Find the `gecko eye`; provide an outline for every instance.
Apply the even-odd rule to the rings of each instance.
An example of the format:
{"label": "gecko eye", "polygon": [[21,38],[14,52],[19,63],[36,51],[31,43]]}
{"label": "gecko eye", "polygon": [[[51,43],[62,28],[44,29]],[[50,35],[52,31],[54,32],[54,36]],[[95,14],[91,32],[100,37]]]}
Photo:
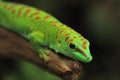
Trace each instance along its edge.
{"label": "gecko eye", "polygon": [[75,44],[74,43],[70,43],[69,46],[72,50],[73,49],[75,48]]}

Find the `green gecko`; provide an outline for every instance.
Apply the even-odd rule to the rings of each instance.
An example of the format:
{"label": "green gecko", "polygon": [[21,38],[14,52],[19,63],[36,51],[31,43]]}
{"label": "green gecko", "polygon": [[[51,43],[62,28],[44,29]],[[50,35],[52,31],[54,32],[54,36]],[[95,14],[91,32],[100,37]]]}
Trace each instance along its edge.
{"label": "green gecko", "polygon": [[6,28],[15,32],[16,32],[25,38],[29,40],[32,46],[39,55],[44,59],[46,59],[47,53],[45,49],[43,48],[47,46],[48,47],[51,49],[55,50],[56,53],[60,53],[70,58],[84,62],[90,62],[92,59],[92,55],[91,57],[89,46],[90,44],[88,40],[86,39],[80,34],[71,28],[66,25],[62,23],[51,15],[43,11],[36,8],[21,4],[16,3],[6,2],[0,0],[0,24],[4,26]]}

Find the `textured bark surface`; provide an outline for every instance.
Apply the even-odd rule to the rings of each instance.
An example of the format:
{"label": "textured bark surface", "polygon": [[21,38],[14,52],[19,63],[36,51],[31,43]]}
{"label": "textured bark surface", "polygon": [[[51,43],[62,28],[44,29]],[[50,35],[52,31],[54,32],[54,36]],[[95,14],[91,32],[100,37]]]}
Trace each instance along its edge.
{"label": "textured bark surface", "polygon": [[57,54],[53,51],[49,49],[48,48],[49,54],[49,61],[47,62],[43,61],[33,49],[32,47],[27,40],[15,33],[3,28],[0,25],[0,57],[4,57],[7,58],[5,57],[12,58],[17,58],[26,60],[33,63],[34,64],[53,74],[62,78],[62,80],[77,80],[78,78],[79,72],[80,74],[81,67],[80,63],[77,62],[67,58],[59,55]]}

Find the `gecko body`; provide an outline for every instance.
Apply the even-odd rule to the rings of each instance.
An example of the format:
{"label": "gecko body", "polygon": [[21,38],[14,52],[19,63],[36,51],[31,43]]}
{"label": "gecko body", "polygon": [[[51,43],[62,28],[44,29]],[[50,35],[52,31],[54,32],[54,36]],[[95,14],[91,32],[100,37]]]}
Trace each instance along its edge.
{"label": "gecko body", "polygon": [[62,23],[51,15],[43,11],[36,8],[21,4],[14,3],[8,2],[0,1],[0,25],[2,25],[6,28],[15,32],[16,32],[30,41],[31,44],[37,53],[40,54],[41,57],[45,58],[46,56],[46,52],[43,47],[46,46],[54,50],[58,53],[60,53],[68,57],[81,61],[86,62],[90,62],[92,59],[92,57],[90,53],[89,46],[90,44],[88,40],[86,39],[80,34],[71,28],[66,25]]}

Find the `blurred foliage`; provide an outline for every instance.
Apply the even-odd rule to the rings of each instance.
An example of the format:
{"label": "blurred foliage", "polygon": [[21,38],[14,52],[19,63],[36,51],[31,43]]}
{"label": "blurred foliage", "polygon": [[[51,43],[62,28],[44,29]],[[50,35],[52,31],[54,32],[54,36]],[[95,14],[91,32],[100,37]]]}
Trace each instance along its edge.
{"label": "blurred foliage", "polygon": [[[120,61],[119,63],[120,59],[120,1],[118,0],[68,0],[28,0],[10,0],[10,1],[23,3],[28,4],[32,6],[35,6],[50,13],[64,23],[70,26],[80,33],[89,40],[91,44],[90,49],[91,47],[91,53],[93,56],[94,57],[92,62],[87,64],[85,63],[83,63],[83,71],[81,74],[80,80],[120,80]],[[49,75],[43,71],[42,71],[35,66],[29,63],[23,61],[9,60],[4,59],[6,60],[0,60],[0,71],[1,75],[0,80],[39,80],[48,80],[46,79],[53,80],[58,80],[58,79]]]}
{"label": "blurred foliage", "polygon": [[1,70],[0,75],[1,75],[0,80],[49,80],[47,79],[52,80],[60,80],[58,77],[54,76],[49,73],[44,71],[38,67],[31,63],[25,61],[13,59],[0,59],[0,72]]}

